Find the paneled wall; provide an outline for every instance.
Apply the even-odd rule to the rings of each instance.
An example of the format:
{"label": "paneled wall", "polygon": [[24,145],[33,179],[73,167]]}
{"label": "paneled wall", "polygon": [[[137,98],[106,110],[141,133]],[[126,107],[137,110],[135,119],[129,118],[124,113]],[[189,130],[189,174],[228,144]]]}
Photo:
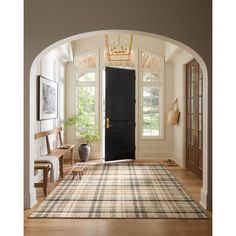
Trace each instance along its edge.
{"label": "paneled wall", "polygon": [[[53,50],[42,58],[33,72],[34,74],[34,81],[31,81],[34,83],[35,95],[32,102],[35,104],[34,119],[35,117],[34,129],[34,133],[40,132],[53,129],[62,125],[65,117],[65,97],[64,99],[65,93],[65,64],[66,59],[58,51],[58,49]],[[36,116],[37,112],[37,84],[38,74],[50,80],[57,82],[58,86],[58,117],[55,119],[51,119],[38,121]],[[45,139],[43,138],[34,141],[34,160],[41,156],[46,154],[47,152]],[[55,148],[57,145],[57,139],[56,135],[50,135],[49,140],[51,148]],[[42,179],[42,171],[36,171],[34,177],[34,181],[37,182]]]}

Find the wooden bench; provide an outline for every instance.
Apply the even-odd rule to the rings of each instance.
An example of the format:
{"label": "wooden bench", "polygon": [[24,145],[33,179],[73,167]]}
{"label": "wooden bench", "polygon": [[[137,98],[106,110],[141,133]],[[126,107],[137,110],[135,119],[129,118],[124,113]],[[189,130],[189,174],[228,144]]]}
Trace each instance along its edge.
{"label": "wooden bench", "polygon": [[[54,156],[58,158],[59,159],[60,169],[60,176],[63,178],[64,157],[65,154],[70,151],[71,165],[73,165],[74,161],[74,152],[73,150],[75,146],[74,144],[65,144],[64,146],[68,146],[68,148],[59,148],[63,146],[63,145],[61,133],[62,129],[62,127],[51,130],[37,133],[36,133],[34,137],[36,141],[36,139],[44,138],[45,136],[47,151],[47,156]],[[50,148],[49,137],[47,136],[54,134],[58,135],[59,139],[59,147],[53,150]],[[35,160],[35,170],[37,167],[37,160]],[[41,161],[40,164],[42,163]]]}
{"label": "wooden bench", "polygon": [[50,168],[50,164],[48,163],[35,163],[34,165],[34,169],[37,170],[43,170],[43,182],[41,183],[35,183],[34,186],[37,187],[43,187],[43,191],[45,196],[47,195],[48,177],[49,170]]}

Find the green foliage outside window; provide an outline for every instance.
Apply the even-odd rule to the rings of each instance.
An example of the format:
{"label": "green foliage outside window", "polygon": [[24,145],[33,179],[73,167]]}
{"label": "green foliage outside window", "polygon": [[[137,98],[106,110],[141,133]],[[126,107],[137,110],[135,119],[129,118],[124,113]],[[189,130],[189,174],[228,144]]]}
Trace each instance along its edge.
{"label": "green foliage outside window", "polygon": [[96,124],[95,121],[95,88],[93,87],[79,87],[77,91],[77,97],[78,101],[77,106],[77,113],[71,116],[65,121],[65,125],[68,126],[74,126],[77,134],[80,138],[80,142],[89,144],[93,143],[97,140],[99,139],[98,129]]}
{"label": "green foliage outside window", "polygon": [[159,135],[160,129],[159,110],[159,89],[154,87],[144,87],[143,90],[143,135]]}

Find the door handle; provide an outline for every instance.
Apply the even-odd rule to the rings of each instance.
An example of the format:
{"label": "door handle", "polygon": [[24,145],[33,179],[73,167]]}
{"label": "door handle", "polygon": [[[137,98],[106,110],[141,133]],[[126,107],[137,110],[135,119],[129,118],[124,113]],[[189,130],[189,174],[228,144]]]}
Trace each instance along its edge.
{"label": "door handle", "polygon": [[106,119],[106,127],[107,129],[111,127],[113,126],[111,125],[110,124],[110,120],[108,116]]}

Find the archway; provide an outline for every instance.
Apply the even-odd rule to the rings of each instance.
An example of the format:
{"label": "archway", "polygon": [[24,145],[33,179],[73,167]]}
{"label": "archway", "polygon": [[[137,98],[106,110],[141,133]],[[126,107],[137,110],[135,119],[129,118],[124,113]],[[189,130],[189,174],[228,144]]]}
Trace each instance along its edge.
{"label": "archway", "polygon": [[[211,166],[208,165],[208,101],[208,74],[206,65],[200,55],[191,48],[184,44],[178,41],[164,36],[151,33],[129,30],[104,30],[102,31],[97,31],[85,33],[80,34],[66,38],[56,42],[45,49],[37,55],[33,62],[31,66],[30,73],[30,82],[29,86],[30,94],[30,99],[32,99],[35,94],[33,94],[33,83],[31,82],[33,78],[33,71],[38,63],[42,57],[56,47],[66,42],[91,36],[98,35],[102,35],[111,32],[130,33],[147,36],[158,39],[164,40],[171,43],[176,45],[190,53],[197,60],[200,65],[202,69],[203,75],[203,101],[204,99],[203,108],[203,159],[203,186],[201,192],[201,205],[206,208],[207,205],[209,205],[208,201],[211,201]],[[25,157],[25,178],[24,183],[27,190],[28,196],[25,196],[25,208],[32,207],[36,202],[36,195],[33,182],[34,178],[33,168],[34,156],[34,128],[33,130],[35,108],[33,104],[34,103],[30,103],[30,120],[29,124],[30,128],[29,133],[29,139],[30,155],[27,157]]]}

